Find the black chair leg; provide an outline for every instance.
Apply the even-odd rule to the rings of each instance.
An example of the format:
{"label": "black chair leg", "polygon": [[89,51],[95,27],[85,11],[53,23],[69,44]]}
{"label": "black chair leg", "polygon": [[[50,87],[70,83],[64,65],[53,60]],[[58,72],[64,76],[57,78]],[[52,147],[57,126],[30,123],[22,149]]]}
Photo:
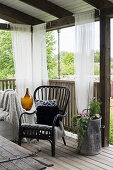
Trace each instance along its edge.
{"label": "black chair leg", "polygon": [[64,144],[65,146],[66,144],[66,142],[64,137],[62,137]]}
{"label": "black chair leg", "polygon": [[18,145],[22,146],[21,145],[21,137],[19,137],[18,141]]}
{"label": "black chair leg", "polygon": [[55,154],[55,142],[53,140],[51,143],[51,149],[52,155],[54,158]]}
{"label": "black chair leg", "polygon": [[21,145],[21,141],[22,139],[21,134],[21,130],[19,128],[19,134],[18,145],[22,146]]}

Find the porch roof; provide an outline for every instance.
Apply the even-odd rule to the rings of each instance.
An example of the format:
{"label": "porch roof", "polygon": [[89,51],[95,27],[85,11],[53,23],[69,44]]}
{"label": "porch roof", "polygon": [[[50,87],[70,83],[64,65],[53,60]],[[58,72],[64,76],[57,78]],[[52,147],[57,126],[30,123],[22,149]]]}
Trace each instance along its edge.
{"label": "porch roof", "polygon": [[[34,25],[46,22],[47,24],[47,30],[52,30],[66,27],[74,25],[74,19],[73,14],[88,11],[94,9],[99,9],[103,10],[104,8],[104,14],[107,10],[108,13],[108,8],[110,8],[112,14],[113,3],[109,0],[101,0],[101,2],[97,0],[50,0],[14,0],[16,1],[10,0],[0,0],[0,18],[5,20],[9,22],[16,23],[21,23],[25,24]],[[2,24],[0,26],[1,29],[6,29],[6,26]],[[97,18],[100,15],[96,15]]]}

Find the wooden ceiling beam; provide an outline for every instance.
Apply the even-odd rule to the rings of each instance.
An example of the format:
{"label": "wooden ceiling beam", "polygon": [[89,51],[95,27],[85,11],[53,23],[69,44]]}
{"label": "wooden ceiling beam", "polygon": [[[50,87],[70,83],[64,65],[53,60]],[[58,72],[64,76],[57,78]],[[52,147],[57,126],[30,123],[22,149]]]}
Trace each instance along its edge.
{"label": "wooden ceiling beam", "polygon": [[[67,16],[69,17],[65,17],[52,21],[47,23],[46,27],[46,31],[50,31],[59,29],[68,27],[76,25],[75,24],[75,17],[73,16]],[[5,29],[3,30],[7,29],[5,30],[10,30],[10,25],[4,24],[0,24],[0,29]],[[95,20],[99,20],[99,14],[98,10],[95,10]]]}
{"label": "wooden ceiling beam", "polygon": [[111,6],[113,6],[113,3],[107,0],[84,0],[82,1],[86,2],[91,5],[98,9],[109,8]]}
{"label": "wooden ceiling beam", "polygon": [[75,17],[73,16],[67,16],[69,17],[64,17],[60,19],[55,20],[47,23],[46,28],[47,31],[50,31],[59,29],[68,27],[76,25],[75,24]]}
{"label": "wooden ceiling beam", "polygon": [[10,30],[10,25],[9,24],[1,23],[0,24],[0,30]]}
{"label": "wooden ceiling beam", "polygon": [[73,13],[55,4],[47,0],[18,0],[32,6],[39,9],[52,15],[58,18],[60,18],[73,15]]}
{"label": "wooden ceiling beam", "polygon": [[[46,28],[47,31],[50,31],[59,29],[68,27],[76,25],[75,24],[75,17],[73,16],[69,16],[67,17],[66,17],[52,21],[47,23]],[[97,10],[95,10],[95,21],[99,20],[99,11]]]}
{"label": "wooden ceiling beam", "polygon": [[111,8],[105,8],[100,10],[100,14],[101,16],[103,15],[106,16],[104,15],[108,16],[107,15],[110,17],[113,17],[113,7],[109,7]]}
{"label": "wooden ceiling beam", "polygon": [[[76,25],[75,24],[75,18],[72,16],[68,16],[70,17],[66,17],[52,21],[47,23],[46,27],[46,31],[50,31],[59,29],[68,27]],[[10,30],[10,24],[0,23],[0,30]]]}
{"label": "wooden ceiling beam", "polygon": [[17,23],[21,24],[21,23],[33,25],[42,23],[45,21],[43,21],[31,16],[19,11],[7,6],[0,3],[0,15],[1,19],[4,19],[8,21],[13,23]]}

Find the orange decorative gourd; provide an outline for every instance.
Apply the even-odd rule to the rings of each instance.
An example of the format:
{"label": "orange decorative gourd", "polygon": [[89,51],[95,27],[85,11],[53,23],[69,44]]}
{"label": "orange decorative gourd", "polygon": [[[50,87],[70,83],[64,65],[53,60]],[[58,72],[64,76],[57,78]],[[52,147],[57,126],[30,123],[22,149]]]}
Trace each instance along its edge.
{"label": "orange decorative gourd", "polygon": [[26,88],[26,93],[24,97],[22,99],[21,97],[21,101],[22,107],[26,110],[30,110],[33,104],[33,97],[31,97],[29,93],[28,88]]}

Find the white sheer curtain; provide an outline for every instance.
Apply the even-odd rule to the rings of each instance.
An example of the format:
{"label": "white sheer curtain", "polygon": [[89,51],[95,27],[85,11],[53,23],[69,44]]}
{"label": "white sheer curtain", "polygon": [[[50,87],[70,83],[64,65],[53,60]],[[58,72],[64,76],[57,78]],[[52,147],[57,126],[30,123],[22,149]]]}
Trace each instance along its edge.
{"label": "white sheer curtain", "polygon": [[48,83],[48,78],[47,65],[46,48],[46,24],[44,23],[45,24],[41,24],[39,25],[33,26],[33,56],[32,60],[33,64],[33,90],[40,85],[47,85]]}
{"label": "white sheer curtain", "polygon": [[16,89],[20,97],[24,96],[26,88],[29,88],[30,93],[33,95],[35,88],[41,85],[47,85],[48,83],[47,61],[46,55],[46,23],[34,26],[33,27],[33,32],[31,36],[31,26],[27,25],[17,24],[10,24],[12,32],[12,37],[13,51],[15,66],[16,85]]}
{"label": "white sheer curtain", "polygon": [[20,97],[24,96],[26,88],[29,88],[30,92],[32,92],[32,65],[31,48],[31,26],[27,25],[17,24],[10,24],[12,32],[12,36],[13,52],[15,67],[16,86],[16,88],[17,92]]}
{"label": "white sheer curtain", "polygon": [[87,108],[88,106],[89,101],[93,96],[93,85],[94,79],[93,81],[94,75],[94,31],[95,33],[94,26],[94,11],[90,11],[89,13],[84,13],[75,15],[75,87],[76,99],[78,111],[78,113],[82,112],[82,110]]}

